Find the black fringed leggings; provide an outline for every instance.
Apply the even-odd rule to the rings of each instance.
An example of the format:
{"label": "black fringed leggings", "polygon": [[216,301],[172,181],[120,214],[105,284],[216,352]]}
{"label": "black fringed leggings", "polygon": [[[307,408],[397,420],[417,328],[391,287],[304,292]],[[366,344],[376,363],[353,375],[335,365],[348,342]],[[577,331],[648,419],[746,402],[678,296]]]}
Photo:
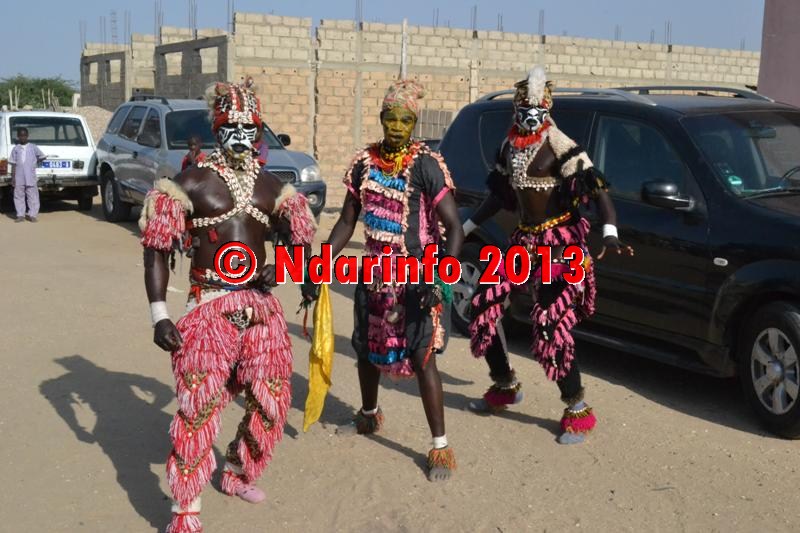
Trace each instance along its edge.
{"label": "black fringed leggings", "polygon": [[[498,333],[486,353],[485,357],[490,369],[490,376],[493,381],[500,382],[510,380],[511,367],[509,362],[507,344],[502,324],[498,323],[497,327]],[[560,390],[562,399],[575,398],[581,390],[581,378],[576,357],[572,362],[570,370],[564,378],[556,382]],[[567,282],[559,281],[548,284],[542,284],[538,293],[538,300],[541,306],[545,308],[552,304],[566,287]]]}

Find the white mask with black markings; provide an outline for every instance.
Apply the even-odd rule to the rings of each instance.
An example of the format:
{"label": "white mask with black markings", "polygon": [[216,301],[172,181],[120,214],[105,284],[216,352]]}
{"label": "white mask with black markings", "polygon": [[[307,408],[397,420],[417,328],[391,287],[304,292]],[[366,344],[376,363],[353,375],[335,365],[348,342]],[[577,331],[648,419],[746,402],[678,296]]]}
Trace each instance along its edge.
{"label": "white mask with black markings", "polygon": [[524,105],[519,105],[515,111],[515,122],[519,128],[526,132],[531,133],[539,129],[545,122],[550,111],[547,108],[543,107]]}
{"label": "white mask with black markings", "polygon": [[256,125],[252,124],[225,124],[220,126],[217,132],[217,139],[221,147],[228,157],[233,159],[242,160],[252,155],[254,148],[254,144],[258,129]]}

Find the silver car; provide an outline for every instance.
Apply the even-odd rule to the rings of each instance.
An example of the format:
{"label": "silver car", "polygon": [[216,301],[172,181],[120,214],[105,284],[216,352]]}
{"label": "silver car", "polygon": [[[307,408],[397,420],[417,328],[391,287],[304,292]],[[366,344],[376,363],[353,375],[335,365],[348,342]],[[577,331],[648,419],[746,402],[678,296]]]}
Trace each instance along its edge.
{"label": "silver car", "polygon": [[[106,219],[113,222],[129,219],[132,207],[143,203],[144,197],[157,179],[172,178],[181,171],[182,161],[188,150],[188,138],[196,136],[201,139],[203,152],[208,152],[216,146],[216,140],[211,130],[208,108],[204,100],[188,100],[168,99],[155,96],[133,96],[130,101],[119,106],[112,117],[105,133],[97,145],[97,174],[100,178],[103,211]],[[268,147],[268,159],[265,168],[287,183],[291,183],[308,198],[311,209],[317,217],[325,206],[326,190],[317,162],[310,155],[285,149],[292,142],[287,135],[276,135],[265,125],[262,143]]]}

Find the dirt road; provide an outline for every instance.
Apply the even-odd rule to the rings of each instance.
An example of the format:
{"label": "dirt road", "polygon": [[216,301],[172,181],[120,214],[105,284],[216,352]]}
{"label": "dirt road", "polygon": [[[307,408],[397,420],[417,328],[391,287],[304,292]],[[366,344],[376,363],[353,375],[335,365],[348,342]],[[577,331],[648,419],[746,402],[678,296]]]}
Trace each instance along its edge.
{"label": "dirt road", "polygon": [[[380,395],[388,426],[380,438],[342,437],[334,432],[360,404],[350,336],[352,324],[350,289],[336,286],[332,292],[337,331],[333,383],[321,423],[302,433],[309,344],[301,336],[298,287],[287,285],[276,290],[287,312],[295,350],[294,399],[284,437],[260,485],[268,492],[268,501],[256,507],[224,496],[212,485],[204,493],[202,518],[208,532],[297,531],[715,531],[797,531],[799,443],[776,439],[760,431],[733,384],[587,346],[578,346],[588,397],[600,420],[597,430],[584,445],[563,448],[554,441],[562,406],[555,385],[546,381],[540,368],[525,356],[527,339],[513,342],[514,360],[528,396],[512,413],[490,419],[465,411],[467,401],[480,395],[488,383],[486,363],[472,359],[466,339],[455,335],[439,363],[444,379],[447,433],[460,464],[456,476],[446,486],[427,483],[422,469],[430,441],[415,382],[386,383]],[[65,203],[45,206],[39,224],[14,224],[10,218],[0,217],[0,244],[6,264],[1,303],[4,337],[0,366],[0,442],[3,488],[0,492],[0,532],[160,532],[170,517],[163,464],[169,450],[167,428],[175,408],[168,355],[153,345],[135,225],[103,222],[99,205],[90,213],[79,213]],[[173,317],[179,316],[186,297],[188,262],[184,261],[171,281],[168,303]],[[233,403],[224,414],[218,457],[233,434],[243,410]],[[333,219],[325,217],[322,232],[326,237]]]}

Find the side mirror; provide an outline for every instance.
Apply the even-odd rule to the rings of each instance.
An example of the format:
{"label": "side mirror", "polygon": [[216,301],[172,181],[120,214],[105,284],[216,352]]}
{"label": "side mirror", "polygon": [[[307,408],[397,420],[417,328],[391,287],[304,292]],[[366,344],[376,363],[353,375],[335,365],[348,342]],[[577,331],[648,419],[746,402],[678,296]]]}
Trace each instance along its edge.
{"label": "side mirror", "polygon": [[291,143],[291,139],[289,135],[285,134],[278,134],[277,137],[284,147],[288,147]]}
{"label": "side mirror", "polygon": [[660,181],[651,181],[643,183],[642,190],[642,196],[644,201],[653,205],[666,208],[684,211],[690,211],[694,209],[695,205],[695,200],[689,196],[682,196],[679,191],[679,187],[675,183]]}

